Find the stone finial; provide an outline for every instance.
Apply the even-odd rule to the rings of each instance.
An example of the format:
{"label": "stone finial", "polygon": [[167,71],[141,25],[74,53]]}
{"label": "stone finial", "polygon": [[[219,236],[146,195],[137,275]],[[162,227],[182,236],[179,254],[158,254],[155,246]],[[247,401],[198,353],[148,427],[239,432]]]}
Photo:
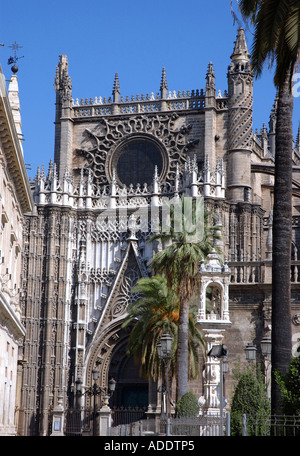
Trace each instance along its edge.
{"label": "stone finial", "polygon": [[166,71],[164,66],[162,70],[161,87],[160,85],[161,98],[167,98],[168,85],[167,84]]}
{"label": "stone finial", "polygon": [[50,182],[53,177],[53,161],[51,157],[49,164],[47,178],[48,182],[49,180]]}
{"label": "stone finial", "polygon": [[45,172],[45,168],[44,164],[42,164],[41,169],[41,179],[45,181],[46,179]]}
{"label": "stone finial", "polygon": [[68,71],[68,60],[66,55],[59,55],[59,64],[56,69],[56,73],[55,80],[54,84],[55,90],[60,96],[60,102],[72,102],[72,82],[69,76]]}
{"label": "stone finial", "polygon": [[208,69],[206,75],[206,80],[205,93],[206,101],[205,103],[206,107],[211,107],[215,105],[216,88],[215,85],[215,75],[213,65],[211,61],[208,66]]}
{"label": "stone finial", "polygon": [[250,58],[250,54],[249,54],[246,42],[244,30],[241,26],[238,31],[237,40],[236,38],[233,54],[231,55],[231,59],[234,60],[243,60],[249,62]]}
{"label": "stone finial", "polygon": [[213,65],[211,61],[208,66],[208,69],[206,75],[206,88],[211,88],[215,89],[215,75]]}
{"label": "stone finial", "polygon": [[115,73],[115,77],[113,89],[112,93],[113,95],[113,101],[114,103],[119,102],[120,96],[120,89],[118,73]]}

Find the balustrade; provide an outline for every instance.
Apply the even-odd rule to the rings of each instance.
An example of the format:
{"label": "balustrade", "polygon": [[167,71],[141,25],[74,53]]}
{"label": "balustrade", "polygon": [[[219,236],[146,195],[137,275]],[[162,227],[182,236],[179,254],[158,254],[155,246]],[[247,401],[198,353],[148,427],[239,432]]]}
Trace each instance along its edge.
{"label": "balustrade", "polygon": [[[242,284],[263,283],[264,281],[263,274],[264,262],[255,261],[251,262],[247,261],[241,261],[239,262],[229,262],[228,265],[231,273],[230,284],[236,284],[240,283]],[[292,260],[291,263],[291,283],[300,283],[300,261]],[[271,267],[271,264],[268,266]]]}
{"label": "balustrade", "polygon": [[245,262],[242,261],[238,262],[228,262],[229,269],[231,273],[231,277],[230,282],[233,283],[258,283],[262,282],[261,277],[261,262],[256,261],[250,262]]}
{"label": "balustrade", "polygon": [[[128,95],[125,99],[121,96],[119,102],[114,104],[111,98],[96,97],[93,99],[80,99],[73,100],[73,106],[74,117],[87,117],[111,115],[115,113],[114,106],[117,106],[117,110],[118,114],[132,114],[152,112],[157,112],[162,110],[162,101],[167,103],[167,110],[174,111],[192,109],[201,109],[205,107],[205,96],[203,90],[193,90],[191,91],[177,91],[169,92],[166,100],[162,100],[159,93],[155,96],[153,92],[145,96],[144,94],[140,95],[132,96],[130,101]],[[217,109],[223,109],[227,108],[227,97],[216,98]]]}

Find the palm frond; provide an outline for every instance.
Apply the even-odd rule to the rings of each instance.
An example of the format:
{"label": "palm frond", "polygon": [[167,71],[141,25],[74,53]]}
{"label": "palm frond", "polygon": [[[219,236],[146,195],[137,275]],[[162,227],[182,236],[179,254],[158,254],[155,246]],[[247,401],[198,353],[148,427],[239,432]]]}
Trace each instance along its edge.
{"label": "palm frond", "polygon": [[254,73],[258,78],[261,74],[264,66],[268,61],[270,67],[275,65],[274,80],[275,86],[280,90],[284,85],[287,77],[290,77],[290,91],[292,77],[298,57],[300,45],[300,5],[298,0],[240,0],[239,5],[243,18],[251,21],[254,27],[254,38],[251,50],[251,62]]}

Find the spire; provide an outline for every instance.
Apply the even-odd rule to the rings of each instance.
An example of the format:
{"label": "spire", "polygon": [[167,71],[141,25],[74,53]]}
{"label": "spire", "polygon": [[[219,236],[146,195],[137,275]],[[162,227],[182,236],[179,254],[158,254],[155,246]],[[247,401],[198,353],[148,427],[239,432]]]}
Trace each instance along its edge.
{"label": "spire", "polygon": [[113,93],[113,102],[115,103],[119,102],[120,91],[120,87],[119,82],[118,73],[115,73],[115,77],[113,89],[112,95]]}
{"label": "spire", "polygon": [[206,81],[205,96],[214,96],[215,94],[215,75],[212,62],[210,62],[208,66],[208,68],[206,76]]}
{"label": "spire", "polygon": [[249,62],[250,58],[250,53],[249,55],[245,37],[244,29],[240,27],[238,31],[237,40],[236,38],[233,54],[231,55],[231,59],[235,61],[237,60],[241,60]]}
{"label": "spire", "polygon": [[165,67],[163,67],[162,72],[161,84],[160,88],[161,94],[161,98],[167,98],[167,92],[168,88],[166,76],[166,72]]}
{"label": "spire", "polygon": [[55,91],[59,94],[59,98],[58,102],[70,104],[72,97],[72,82],[69,76],[68,71],[68,60],[66,55],[59,55],[59,64],[56,69],[56,73],[54,87],[55,85]]}

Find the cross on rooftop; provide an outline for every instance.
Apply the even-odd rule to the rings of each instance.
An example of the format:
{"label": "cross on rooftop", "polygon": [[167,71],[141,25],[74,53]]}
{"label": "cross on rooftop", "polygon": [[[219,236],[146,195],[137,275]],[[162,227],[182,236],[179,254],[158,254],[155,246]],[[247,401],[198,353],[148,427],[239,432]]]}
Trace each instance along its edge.
{"label": "cross on rooftop", "polygon": [[16,65],[17,60],[20,60],[18,59],[24,57],[17,57],[17,52],[20,48],[24,47],[16,43],[16,41],[10,46],[9,46],[14,52],[14,57],[9,57],[8,62],[9,66],[11,64],[15,64],[12,66],[12,70],[15,74],[18,70],[18,68]]}
{"label": "cross on rooftop", "polygon": [[9,47],[13,49],[16,56],[16,53],[19,49],[23,47],[24,46],[19,46],[16,42],[16,41],[10,46]]}

